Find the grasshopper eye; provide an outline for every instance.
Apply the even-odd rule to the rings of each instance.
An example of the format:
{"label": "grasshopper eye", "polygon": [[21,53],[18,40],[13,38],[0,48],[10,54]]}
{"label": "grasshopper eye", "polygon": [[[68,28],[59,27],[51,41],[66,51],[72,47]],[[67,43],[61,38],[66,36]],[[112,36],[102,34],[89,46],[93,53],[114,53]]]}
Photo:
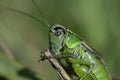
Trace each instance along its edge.
{"label": "grasshopper eye", "polygon": [[55,36],[60,36],[61,35],[61,31],[57,31],[53,34],[55,34]]}

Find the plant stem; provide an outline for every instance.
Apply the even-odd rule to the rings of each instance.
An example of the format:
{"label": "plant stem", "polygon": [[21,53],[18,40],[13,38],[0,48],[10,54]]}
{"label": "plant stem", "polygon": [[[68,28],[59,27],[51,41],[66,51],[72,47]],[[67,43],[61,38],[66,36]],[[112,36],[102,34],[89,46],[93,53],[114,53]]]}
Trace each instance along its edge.
{"label": "plant stem", "polygon": [[57,60],[56,58],[52,57],[52,56],[49,50],[48,50],[44,52],[43,53],[41,56],[42,60],[47,59],[48,59],[51,64],[52,64],[59,74],[59,76],[60,76],[62,80],[71,80],[71,78],[69,76],[60,64]]}

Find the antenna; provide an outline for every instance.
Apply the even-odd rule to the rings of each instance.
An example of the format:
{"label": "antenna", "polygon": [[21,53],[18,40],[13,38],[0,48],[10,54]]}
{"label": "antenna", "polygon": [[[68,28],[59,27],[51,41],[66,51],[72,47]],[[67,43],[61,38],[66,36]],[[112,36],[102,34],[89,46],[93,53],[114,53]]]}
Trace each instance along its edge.
{"label": "antenna", "polygon": [[45,24],[49,27],[50,27],[50,26],[44,16],[42,12],[39,7],[34,0],[32,0],[33,3],[37,9],[39,13],[43,19]]}
{"label": "antenna", "polygon": [[47,21],[44,17],[44,16],[35,2],[32,0],[34,4],[39,11],[40,15],[41,15],[45,22],[44,22],[41,20],[31,15],[26,13],[19,10],[18,10],[11,8],[3,6],[0,6],[0,9],[8,10],[9,11],[16,12],[23,15],[27,16],[39,22],[43,25],[49,27],[51,26],[47,23]]}

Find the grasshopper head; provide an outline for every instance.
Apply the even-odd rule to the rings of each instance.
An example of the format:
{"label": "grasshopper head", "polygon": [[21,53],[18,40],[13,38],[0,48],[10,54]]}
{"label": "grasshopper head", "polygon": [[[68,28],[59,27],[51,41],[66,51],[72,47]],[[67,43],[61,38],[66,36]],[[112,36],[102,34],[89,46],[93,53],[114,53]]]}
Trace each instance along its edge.
{"label": "grasshopper head", "polygon": [[60,55],[60,51],[59,53],[60,50],[63,46],[66,32],[66,30],[63,26],[56,24],[50,27],[49,36],[49,41],[50,49],[52,52],[53,53],[57,54],[55,55]]}

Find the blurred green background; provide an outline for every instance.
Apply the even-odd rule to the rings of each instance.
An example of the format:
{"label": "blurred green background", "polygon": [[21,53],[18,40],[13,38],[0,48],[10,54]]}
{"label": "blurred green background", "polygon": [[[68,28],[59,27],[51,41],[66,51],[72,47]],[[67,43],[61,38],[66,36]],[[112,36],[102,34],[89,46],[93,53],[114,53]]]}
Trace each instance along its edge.
{"label": "blurred green background", "polygon": [[[109,69],[111,74],[114,76],[119,76],[120,74],[120,0],[36,0],[36,1],[43,13],[49,24],[60,24],[68,28],[74,32],[79,35],[91,45],[99,52],[100,52],[107,65]],[[10,66],[9,65],[13,62],[9,62],[10,60],[15,60],[15,67],[19,62],[20,66],[28,68],[34,72],[45,80],[56,80],[58,77],[57,73],[47,61],[38,63],[37,61],[38,61],[40,55],[40,51],[42,51],[48,48],[48,28],[42,25],[38,22],[28,17],[15,12],[10,11],[2,8],[0,8],[0,54],[4,54],[6,56],[5,60],[0,59],[0,67],[2,64],[3,66],[7,59],[8,61],[5,66]],[[0,6],[4,6],[18,10],[22,11],[38,18],[42,20],[42,19],[34,5],[31,0],[0,0]],[[4,76],[4,73],[3,75],[1,69],[0,70],[0,76],[1,74]],[[4,67],[4,71],[7,69]],[[19,80],[23,80],[25,79],[21,79]],[[18,68],[17,66],[16,71]]]}

